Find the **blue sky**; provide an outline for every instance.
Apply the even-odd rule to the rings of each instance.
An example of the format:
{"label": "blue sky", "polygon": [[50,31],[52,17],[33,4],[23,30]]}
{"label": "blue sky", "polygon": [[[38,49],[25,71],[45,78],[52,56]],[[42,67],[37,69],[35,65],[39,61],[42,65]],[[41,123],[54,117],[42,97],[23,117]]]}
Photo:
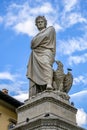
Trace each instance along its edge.
{"label": "blue sky", "polygon": [[[66,74],[67,72],[67,68],[72,68],[72,72],[74,79],[73,85],[69,93],[71,99],[74,103],[76,108],[78,108],[77,119],[77,121],[78,125],[87,128],[87,0],[43,0],[45,1],[39,0],[34,0],[34,2],[31,1],[33,0],[0,0],[0,90],[4,89],[2,88],[6,88],[9,90],[9,94],[14,97],[21,101],[23,101],[28,98],[28,93],[29,85],[28,81],[26,77],[27,65],[29,57],[31,52],[30,47],[30,43],[33,36],[38,32],[34,22],[36,16],[40,15],[44,15],[47,19],[49,27],[51,25],[55,27],[56,33],[56,55],[55,59],[62,61],[64,65],[64,70]],[[56,68],[55,64],[54,66],[54,70]]]}

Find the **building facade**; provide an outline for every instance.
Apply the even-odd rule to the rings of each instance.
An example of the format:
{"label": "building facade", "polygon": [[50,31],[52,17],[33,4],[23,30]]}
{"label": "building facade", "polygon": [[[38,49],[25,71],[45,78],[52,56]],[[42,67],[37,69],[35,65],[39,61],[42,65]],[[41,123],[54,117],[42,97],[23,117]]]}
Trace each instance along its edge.
{"label": "building facade", "polygon": [[20,102],[12,97],[8,95],[8,91],[6,89],[2,89],[4,90],[0,91],[0,130],[8,130],[14,126],[15,124],[16,126],[17,119],[16,108],[17,108],[23,104],[23,103]]}

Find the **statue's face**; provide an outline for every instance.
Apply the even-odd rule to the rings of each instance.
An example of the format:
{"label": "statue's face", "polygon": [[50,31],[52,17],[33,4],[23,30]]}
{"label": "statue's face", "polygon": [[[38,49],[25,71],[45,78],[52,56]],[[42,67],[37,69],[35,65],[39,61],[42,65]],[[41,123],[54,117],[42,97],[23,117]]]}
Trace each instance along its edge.
{"label": "statue's face", "polygon": [[41,18],[40,17],[37,21],[37,25],[36,23],[38,29],[41,31],[41,30],[45,28],[45,21]]}

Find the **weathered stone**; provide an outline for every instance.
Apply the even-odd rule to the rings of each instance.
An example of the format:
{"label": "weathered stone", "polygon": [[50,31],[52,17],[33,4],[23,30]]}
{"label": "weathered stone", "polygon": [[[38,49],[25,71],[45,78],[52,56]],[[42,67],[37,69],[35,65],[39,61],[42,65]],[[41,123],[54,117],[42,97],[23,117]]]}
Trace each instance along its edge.
{"label": "weathered stone", "polygon": [[77,126],[76,119],[76,115],[77,109],[72,106],[69,101],[70,100],[66,100],[60,97],[59,92],[51,91],[47,91],[47,90],[34,96],[26,101],[25,104],[17,109],[18,117],[18,121],[17,126],[12,130],[85,130]]}
{"label": "weathered stone", "polygon": [[21,125],[21,124],[15,127],[16,128],[12,130],[84,130],[84,129],[76,125],[71,124],[66,121],[64,121],[60,119],[53,119],[49,117],[45,118],[44,116],[43,118],[36,120],[32,122],[26,122],[26,123]]}
{"label": "weathered stone", "polygon": [[77,109],[69,102],[69,98],[70,98],[67,94],[71,87],[72,86],[73,78],[72,74],[68,71],[68,73],[64,75],[63,69],[63,65],[59,60],[55,62],[59,65],[58,66],[57,70],[56,70],[53,75],[53,70],[52,66],[54,61],[56,46],[56,42],[55,31],[54,27],[50,26],[51,27],[46,28],[47,22],[44,16],[38,16],[36,19],[36,25],[37,27],[40,31],[33,39],[31,43],[31,48],[32,50],[29,62],[27,68],[27,73],[26,75],[28,79],[30,79],[29,97],[30,97],[26,102],[25,100],[25,104],[17,109],[18,118],[17,125],[11,130],[85,130],[82,128],[78,127],[76,121],[76,117]]}

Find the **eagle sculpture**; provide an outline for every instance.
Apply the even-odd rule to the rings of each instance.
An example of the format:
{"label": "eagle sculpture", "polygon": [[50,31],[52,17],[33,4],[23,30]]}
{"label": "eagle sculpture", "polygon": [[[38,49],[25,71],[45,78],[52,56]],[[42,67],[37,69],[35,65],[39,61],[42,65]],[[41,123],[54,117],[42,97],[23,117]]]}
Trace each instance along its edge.
{"label": "eagle sculpture", "polygon": [[70,69],[69,68],[67,74],[65,74],[63,69],[63,65],[61,61],[55,61],[58,66],[56,71],[53,72],[53,84],[54,90],[58,90],[62,92],[68,93],[73,83],[73,77],[70,71],[72,70]]}

